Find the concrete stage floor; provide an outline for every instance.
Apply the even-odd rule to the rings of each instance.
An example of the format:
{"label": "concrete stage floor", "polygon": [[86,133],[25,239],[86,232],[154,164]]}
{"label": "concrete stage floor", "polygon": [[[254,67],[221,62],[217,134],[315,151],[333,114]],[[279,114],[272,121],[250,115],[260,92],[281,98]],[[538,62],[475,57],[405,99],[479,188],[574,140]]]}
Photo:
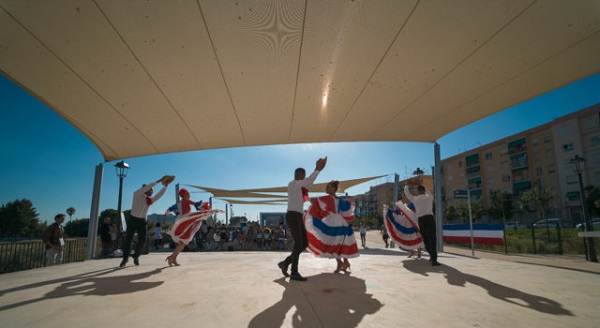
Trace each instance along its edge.
{"label": "concrete stage floor", "polygon": [[334,274],[335,261],[315,258],[305,251],[300,257],[300,272],[309,279],[305,283],[284,279],[276,264],[287,256],[289,252],[228,252],[182,253],[179,258],[180,267],[168,267],[164,259],[169,253],[152,253],[140,257],[141,266],[133,266],[132,262],[124,269],[117,268],[120,259],[95,260],[0,275],[0,325],[5,328],[20,327],[248,327],[487,327],[600,327],[600,264],[587,262],[582,257],[506,255],[477,252],[472,258],[470,250],[446,247],[439,257],[442,266],[432,267],[427,259],[407,259],[407,252],[397,249],[385,249],[377,232],[370,232],[367,238],[368,249],[361,249],[361,256],[351,260],[352,274]]}

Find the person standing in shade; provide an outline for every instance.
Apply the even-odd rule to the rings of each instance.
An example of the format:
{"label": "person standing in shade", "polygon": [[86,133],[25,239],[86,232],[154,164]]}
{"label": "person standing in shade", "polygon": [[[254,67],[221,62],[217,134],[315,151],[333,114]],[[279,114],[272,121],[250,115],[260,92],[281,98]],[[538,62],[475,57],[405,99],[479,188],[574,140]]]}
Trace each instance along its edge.
{"label": "person standing in shade", "polygon": [[[303,281],[308,280],[300,274],[298,270],[298,261],[300,255],[308,245],[306,230],[303,220],[303,203],[308,200],[308,189],[314,182],[319,174],[324,168],[327,162],[327,158],[320,159],[316,161],[316,167],[314,172],[310,176],[306,178],[306,171],[302,168],[296,168],[294,175],[294,180],[288,184],[288,209],[286,215],[286,221],[292,237],[294,241],[292,252],[284,261],[277,263],[285,277],[290,277],[290,280]],[[291,276],[288,272],[288,268],[291,263]]]}
{"label": "person standing in shade", "polygon": [[50,266],[54,265],[61,264],[63,260],[63,253],[65,242],[66,235],[63,228],[61,224],[65,221],[65,214],[57,214],[54,219],[56,221],[48,227],[44,233],[43,240],[46,246],[46,253],[47,257],[46,266]]}
{"label": "person standing in shade", "polygon": [[111,235],[112,225],[110,217],[105,217],[103,221],[103,223],[100,229],[101,240],[102,244],[102,257],[104,258],[109,257],[112,251],[112,239]]}
{"label": "person standing in shade", "polygon": [[[134,254],[133,253],[134,264],[139,266],[139,257],[141,254],[146,238],[146,231],[147,213],[150,206],[164,195],[168,185],[174,180],[175,176],[164,176],[157,181],[143,185],[140,189],[136,190],[133,195],[132,208],[130,213],[130,217],[127,221],[127,225],[126,238],[123,247],[123,258],[119,266],[121,268],[126,266],[130,255],[132,239],[136,231],[138,234],[138,240]],[[153,188],[157,183],[162,183],[163,186],[156,195],[152,198]]]}
{"label": "person standing in shade", "polygon": [[360,221],[359,234],[360,232],[361,243],[363,248],[366,248],[366,233],[367,231],[363,221]]}
{"label": "person standing in shade", "polygon": [[413,185],[417,185],[418,196],[412,195],[409,189],[409,184],[405,185],[404,193],[410,202],[412,202],[415,207],[416,216],[418,217],[418,224],[426,250],[430,255],[430,261],[433,266],[439,266],[440,264],[437,260],[437,250],[436,239],[437,241],[436,225],[433,213],[433,194],[423,185],[418,184],[418,182],[412,182]]}
{"label": "person standing in shade", "polygon": [[155,225],[154,230],[154,244],[155,250],[163,249],[162,248],[163,244],[162,243],[162,228],[160,223],[158,221]]}
{"label": "person standing in shade", "polygon": [[384,228],[382,238],[385,244],[385,247],[388,248],[389,248],[389,239],[390,237],[387,231],[384,226]]}

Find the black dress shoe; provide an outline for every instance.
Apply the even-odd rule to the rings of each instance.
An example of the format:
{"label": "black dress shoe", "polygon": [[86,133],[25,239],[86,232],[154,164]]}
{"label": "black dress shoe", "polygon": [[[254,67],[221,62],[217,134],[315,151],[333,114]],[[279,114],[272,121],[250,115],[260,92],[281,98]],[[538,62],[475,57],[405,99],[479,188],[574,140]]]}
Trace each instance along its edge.
{"label": "black dress shoe", "polygon": [[282,273],[285,277],[289,277],[290,276],[287,271],[288,271],[288,264],[284,263],[286,262],[284,261],[278,263],[278,267],[280,268]]}
{"label": "black dress shoe", "polygon": [[299,273],[295,272],[297,273],[292,273],[290,277],[290,280],[302,281],[306,281],[308,279],[302,276]]}
{"label": "black dress shoe", "polygon": [[136,266],[140,265],[139,264],[139,257],[133,257],[133,261]]}
{"label": "black dress shoe", "polygon": [[119,266],[121,268],[125,267],[128,261],[129,260],[123,259]]}
{"label": "black dress shoe", "polygon": [[432,266],[440,266],[441,264],[440,263],[436,261],[432,261]]}

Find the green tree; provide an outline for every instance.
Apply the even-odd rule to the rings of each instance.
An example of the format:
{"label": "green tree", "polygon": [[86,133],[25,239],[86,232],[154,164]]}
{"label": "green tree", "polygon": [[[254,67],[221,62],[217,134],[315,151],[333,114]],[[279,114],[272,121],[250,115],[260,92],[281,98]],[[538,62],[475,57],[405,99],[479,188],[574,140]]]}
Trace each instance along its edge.
{"label": "green tree", "polygon": [[492,218],[496,221],[502,220],[504,222],[512,218],[513,205],[512,200],[512,195],[506,192],[502,193],[498,191],[494,191],[491,196],[491,203],[488,212]]}
{"label": "green tree", "polygon": [[532,189],[523,193],[519,199],[520,204],[522,209],[529,211],[529,206],[533,204],[533,210],[537,212],[540,219],[545,219],[545,215],[550,204],[554,198],[554,193],[552,189],[546,188],[542,188],[537,186]]}
{"label": "green tree", "polygon": [[118,210],[114,209],[105,209],[105,210],[101,212],[99,218],[99,222],[103,222],[103,221],[105,217],[109,217],[111,219],[111,223],[116,226],[116,225],[119,221],[120,220]]}
{"label": "green tree", "polygon": [[446,210],[445,217],[446,215],[446,220],[449,222],[455,221],[461,217],[459,211],[459,209],[453,205],[452,205],[446,208]]}
{"label": "green tree", "polygon": [[33,237],[40,238],[45,228],[45,225],[40,223],[38,214],[31,201],[26,199],[22,199],[20,200],[16,200],[0,207],[0,237]]}
{"label": "green tree", "polygon": [[600,216],[600,188],[595,186],[589,185],[584,188],[584,190],[586,199],[585,204],[586,210],[593,216],[591,217],[596,217]]}
{"label": "green tree", "polygon": [[74,207],[70,207],[66,209],[66,212],[69,216],[69,221],[71,221],[72,217],[72,215],[74,215],[76,211]]}
{"label": "green tree", "polygon": [[65,233],[66,233],[68,237],[87,237],[89,228],[89,219],[85,218],[87,219],[78,219],[67,222],[64,226]]}
{"label": "green tree", "polygon": [[[483,204],[482,200],[480,198],[480,200],[472,202],[471,203],[471,213],[473,222],[478,222],[481,218],[484,211]],[[467,217],[468,215],[468,207],[467,209]]]}

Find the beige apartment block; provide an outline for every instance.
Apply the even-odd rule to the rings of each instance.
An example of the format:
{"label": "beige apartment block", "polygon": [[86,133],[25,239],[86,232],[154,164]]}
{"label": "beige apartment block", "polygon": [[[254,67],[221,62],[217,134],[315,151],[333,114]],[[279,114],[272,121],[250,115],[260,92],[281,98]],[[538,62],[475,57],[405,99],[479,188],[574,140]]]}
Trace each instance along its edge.
{"label": "beige apartment block", "polygon": [[[388,182],[370,187],[370,190],[364,194],[353,196],[353,200],[356,205],[356,214],[358,217],[365,216],[382,216],[384,204],[390,206],[394,203],[394,199],[402,200],[402,198],[404,187],[407,184],[408,180],[401,180],[398,184],[396,199],[394,196],[394,190],[395,182]],[[433,185],[433,177],[429,174],[420,176],[422,184],[428,188],[431,192],[435,192]],[[418,194],[412,185],[410,189],[413,194]]]}
{"label": "beige apartment block", "polygon": [[545,213],[545,218],[558,218],[567,226],[572,226],[581,221],[582,213],[580,189],[578,177],[572,160],[577,156],[585,160],[581,163],[583,185],[600,186],[600,103],[536,127],[442,160],[442,190],[445,210],[451,206],[465,208],[467,203],[466,199],[460,197],[460,191],[470,190],[472,204],[479,201],[484,209],[481,222],[495,222],[486,213],[490,206],[493,194],[510,193],[513,206],[511,221],[516,221],[523,225],[528,225],[540,219],[537,214],[524,211],[519,206],[518,198],[525,192],[537,186],[551,190],[555,198]]}

